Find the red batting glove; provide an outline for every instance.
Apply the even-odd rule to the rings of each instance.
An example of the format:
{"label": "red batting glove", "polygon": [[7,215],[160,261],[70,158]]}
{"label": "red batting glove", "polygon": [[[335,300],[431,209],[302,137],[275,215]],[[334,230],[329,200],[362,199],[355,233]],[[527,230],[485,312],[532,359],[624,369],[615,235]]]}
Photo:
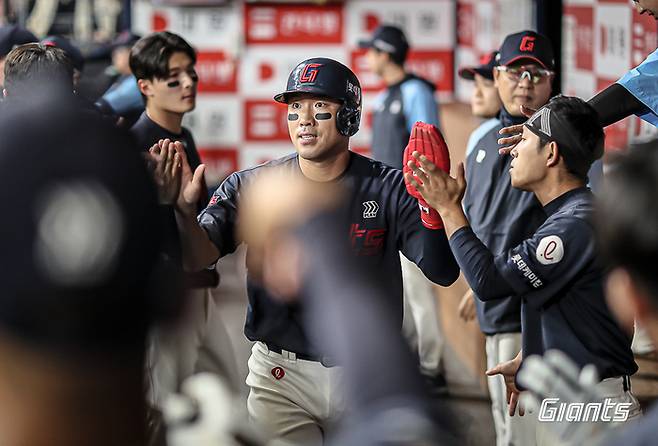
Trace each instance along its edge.
{"label": "red batting glove", "polygon": [[[433,125],[424,123],[419,121],[414,124],[408,144],[405,148],[403,162],[403,172],[413,174],[413,172],[407,165],[409,161],[415,162],[415,158],[411,155],[414,151],[418,152],[446,173],[450,173],[450,159],[447,145],[440,131]],[[444,226],[438,212],[429,206],[420,193],[409,183],[405,180],[406,187],[409,194],[417,199],[421,213],[421,220],[424,226],[430,229],[442,229]]]}

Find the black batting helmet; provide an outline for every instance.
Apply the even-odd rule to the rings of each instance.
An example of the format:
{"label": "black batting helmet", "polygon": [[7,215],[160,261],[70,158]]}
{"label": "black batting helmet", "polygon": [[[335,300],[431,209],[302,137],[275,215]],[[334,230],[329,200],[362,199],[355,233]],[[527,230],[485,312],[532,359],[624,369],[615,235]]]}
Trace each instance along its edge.
{"label": "black batting helmet", "polygon": [[346,66],[334,60],[327,58],[311,58],[299,63],[290,74],[288,78],[286,91],[274,96],[275,102],[288,103],[290,94],[301,93],[308,93],[315,94],[338,100],[342,102],[336,118],[337,128],[342,135],[352,136],[358,131],[360,122],[362,100],[360,83],[355,74]]}

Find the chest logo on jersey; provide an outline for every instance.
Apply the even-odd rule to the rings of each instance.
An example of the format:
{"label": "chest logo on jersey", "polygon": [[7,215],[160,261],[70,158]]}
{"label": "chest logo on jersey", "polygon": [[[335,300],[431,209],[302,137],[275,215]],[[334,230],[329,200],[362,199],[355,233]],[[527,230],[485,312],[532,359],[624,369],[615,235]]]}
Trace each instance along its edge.
{"label": "chest logo on jersey", "polygon": [[479,163],[480,163],[485,159],[486,155],[486,151],[482,149],[479,149],[476,155],[476,162]]}
{"label": "chest logo on jersey", "polygon": [[219,201],[219,195],[213,195],[210,200],[208,204],[209,206],[214,205]]}
{"label": "chest logo on jersey", "polygon": [[377,202],[375,201],[367,201],[362,203],[364,207],[363,218],[365,219],[372,218],[376,218],[377,214],[379,210],[379,206]]}
{"label": "chest logo on jersey", "polygon": [[383,252],[386,229],[361,229],[359,224],[355,223],[350,226],[350,241],[353,252],[358,256],[375,256],[379,255]]}
{"label": "chest logo on jersey", "polygon": [[541,238],[536,250],[536,257],[539,262],[544,265],[554,264],[560,262],[564,255],[564,248],[563,243],[560,237],[553,235]]}

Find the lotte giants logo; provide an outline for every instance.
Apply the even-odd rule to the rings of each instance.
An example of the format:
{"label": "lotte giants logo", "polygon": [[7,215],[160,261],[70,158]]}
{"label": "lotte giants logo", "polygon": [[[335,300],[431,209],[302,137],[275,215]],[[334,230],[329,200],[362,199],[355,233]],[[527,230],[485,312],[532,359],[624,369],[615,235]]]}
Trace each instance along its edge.
{"label": "lotte giants logo", "polygon": [[519,48],[520,51],[533,51],[535,42],[535,37],[533,36],[524,36],[522,40],[521,41]]}
{"label": "lotte giants logo", "polygon": [[282,379],[285,375],[285,372],[283,368],[279,367],[276,367],[271,370],[271,372],[272,376],[277,380],[278,380]]}
{"label": "lotte giants logo", "polygon": [[314,63],[306,64],[300,76],[300,81],[303,83],[310,83],[314,82],[317,76],[318,71],[322,64]]}

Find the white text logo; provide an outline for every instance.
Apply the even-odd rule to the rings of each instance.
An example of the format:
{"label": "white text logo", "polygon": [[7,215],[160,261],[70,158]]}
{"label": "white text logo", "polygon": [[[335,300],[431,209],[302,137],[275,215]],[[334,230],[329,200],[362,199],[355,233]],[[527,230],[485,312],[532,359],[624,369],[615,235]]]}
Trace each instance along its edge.
{"label": "white text logo", "polygon": [[600,421],[605,422],[623,422],[627,420],[632,403],[616,403],[607,398],[603,402],[579,403],[561,403],[559,398],[547,398],[542,401],[537,419],[542,422],[596,422]]}

